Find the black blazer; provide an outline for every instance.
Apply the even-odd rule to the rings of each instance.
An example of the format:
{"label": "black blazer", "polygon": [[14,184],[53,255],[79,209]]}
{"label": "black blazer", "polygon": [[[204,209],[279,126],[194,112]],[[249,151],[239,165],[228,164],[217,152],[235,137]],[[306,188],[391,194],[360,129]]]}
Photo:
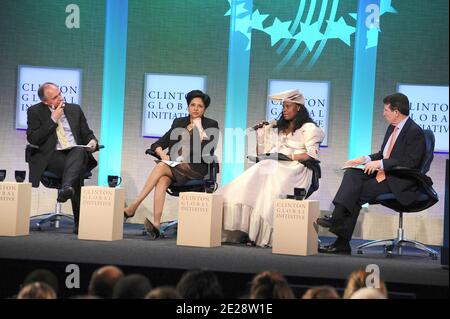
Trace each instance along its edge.
{"label": "black blazer", "polygon": [[[56,148],[57,140],[56,129],[58,125],[51,118],[51,112],[48,106],[41,102],[30,107],[27,111],[27,139],[29,143],[40,147],[38,150],[34,151],[29,160],[29,179],[33,187],[38,187],[42,174],[47,166],[50,158]],[[77,144],[86,144],[92,139],[97,140],[93,132],[89,127],[83,112],[80,106],[76,104],[66,103],[64,112],[72,131],[72,133]],[[97,164],[97,162],[90,152],[87,170],[93,169]]]}
{"label": "black blazer", "polygon": [[[204,176],[208,174],[208,169],[207,162],[205,162],[203,156],[209,156],[213,155],[217,146],[219,130],[218,122],[210,118],[202,117],[201,122],[203,128],[208,136],[209,139],[205,139],[200,142],[200,137],[197,128],[195,127],[190,135],[189,148],[189,159],[184,160],[189,163],[192,169]],[[150,148],[154,151],[160,146],[164,151],[167,147],[169,150],[169,156],[174,146],[182,139],[182,135],[176,135],[175,131],[171,140],[171,135],[174,129],[179,128],[186,128],[190,122],[190,117],[188,116],[174,119],[171,128],[162,137],[152,144]],[[192,147],[195,145],[201,145],[201,147]],[[176,160],[176,158],[171,158],[171,160]]]}
{"label": "black blazer", "polygon": [[[423,131],[420,126],[415,123],[410,117],[402,129],[394,145],[389,158],[383,160],[383,166],[386,173],[386,179],[391,190],[399,202],[403,205],[409,205],[415,200],[420,193],[418,189],[417,181],[411,179],[407,179],[389,174],[389,169],[395,166],[399,166],[414,169],[420,169],[425,152],[425,136]],[[390,125],[387,130],[380,151],[369,156],[373,160],[379,160],[383,159],[383,150],[387,142],[393,131],[394,126]]]}

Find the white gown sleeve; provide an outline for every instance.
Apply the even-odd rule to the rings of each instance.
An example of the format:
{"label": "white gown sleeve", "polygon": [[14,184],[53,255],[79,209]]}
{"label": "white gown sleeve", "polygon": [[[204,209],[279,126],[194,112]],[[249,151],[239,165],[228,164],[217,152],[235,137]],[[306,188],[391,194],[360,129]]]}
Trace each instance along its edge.
{"label": "white gown sleeve", "polygon": [[306,123],[302,126],[301,131],[303,135],[306,151],[307,155],[317,160],[319,153],[319,148],[320,144],[323,140],[325,135],[321,128],[312,123]]}

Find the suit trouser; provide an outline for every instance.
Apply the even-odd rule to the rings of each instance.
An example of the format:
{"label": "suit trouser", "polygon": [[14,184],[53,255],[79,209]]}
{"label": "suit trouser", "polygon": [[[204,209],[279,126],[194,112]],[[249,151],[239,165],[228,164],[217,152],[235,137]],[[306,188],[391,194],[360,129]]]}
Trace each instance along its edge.
{"label": "suit trouser", "polygon": [[390,193],[391,191],[386,180],[378,183],[375,178],[376,174],[368,175],[359,169],[347,169],[337,193],[333,201],[335,208],[332,215],[333,222],[329,230],[333,233],[350,241],[361,209],[361,205],[374,199],[379,195],[385,193]]}
{"label": "suit trouser", "polygon": [[75,223],[77,225],[79,220],[80,204],[81,188],[84,184],[84,177],[86,170],[88,159],[88,153],[84,148],[76,147],[66,151],[55,151],[48,163],[46,170],[54,173],[59,176],[62,176],[62,188],[70,186],[74,188],[74,194],[71,199],[72,207]]}

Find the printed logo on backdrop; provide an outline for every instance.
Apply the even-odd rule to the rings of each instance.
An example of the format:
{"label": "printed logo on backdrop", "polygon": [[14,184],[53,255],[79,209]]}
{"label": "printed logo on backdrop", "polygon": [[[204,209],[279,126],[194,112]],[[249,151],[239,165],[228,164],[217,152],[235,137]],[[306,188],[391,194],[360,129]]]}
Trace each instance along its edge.
{"label": "printed logo on backdrop", "polygon": [[27,129],[27,109],[31,106],[40,102],[37,91],[41,84],[48,82],[52,82],[58,85],[60,88],[62,95],[67,103],[71,103],[80,104],[81,98],[81,69],[75,69],[48,67],[42,67],[19,65],[18,70],[17,100],[16,109],[16,129]]}
{"label": "printed logo on backdrop", "polygon": [[[294,89],[298,89],[305,96],[305,105],[309,112],[311,117],[316,123],[320,127],[322,128],[325,134],[325,137],[321,145],[324,146],[328,146],[327,140],[328,132],[328,120],[329,98],[329,82],[317,81],[318,82],[308,81],[298,81],[276,80],[269,80],[268,91],[268,95],[269,95],[283,91]],[[266,113],[266,119],[269,121],[278,119],[282,111],[282,106],[280,101],[272,101],[268,99]]]}
{"label": "printed logo on backdrop", "polygon": [[434,132],[435,138],[435,152],[449,152],[449,86],[443,86],[418,85],[408,84],[397,84],[398,91],[404,94],[408,97],[410,104],[410,117],[419,125],[424,129],[428,129]]}
{"label": "printed logo on backdrop", "polygon": [[205,93],[206,80],[206,76],[182,75],[156,74],[145,74],[143,113],[142,136],[147,137],[160,137],[170,129],[172,123],[175,118],[184,117],[188,115],[187,106],[185,95],[190,91],[196,89],[201,90]]}

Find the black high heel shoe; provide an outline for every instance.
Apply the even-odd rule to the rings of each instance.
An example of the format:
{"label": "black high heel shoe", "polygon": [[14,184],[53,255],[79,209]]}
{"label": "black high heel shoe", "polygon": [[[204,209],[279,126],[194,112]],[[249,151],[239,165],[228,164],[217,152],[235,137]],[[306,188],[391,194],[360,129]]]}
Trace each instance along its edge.
{"label": "black high heel shoe", "polygon": [[147,233],[150,237],[152,239],[156,239],[160,237],[160,233],[159,229],[154,226],[148,219],[149,218],[145,218],[144,223],[144,228]]}
{"label": "black high heel shoe", "polygon": [[135,213],[135,211],[132,215],[128,215],[124,209],[124,222],[125,222],[130,218],[134,217]]}

